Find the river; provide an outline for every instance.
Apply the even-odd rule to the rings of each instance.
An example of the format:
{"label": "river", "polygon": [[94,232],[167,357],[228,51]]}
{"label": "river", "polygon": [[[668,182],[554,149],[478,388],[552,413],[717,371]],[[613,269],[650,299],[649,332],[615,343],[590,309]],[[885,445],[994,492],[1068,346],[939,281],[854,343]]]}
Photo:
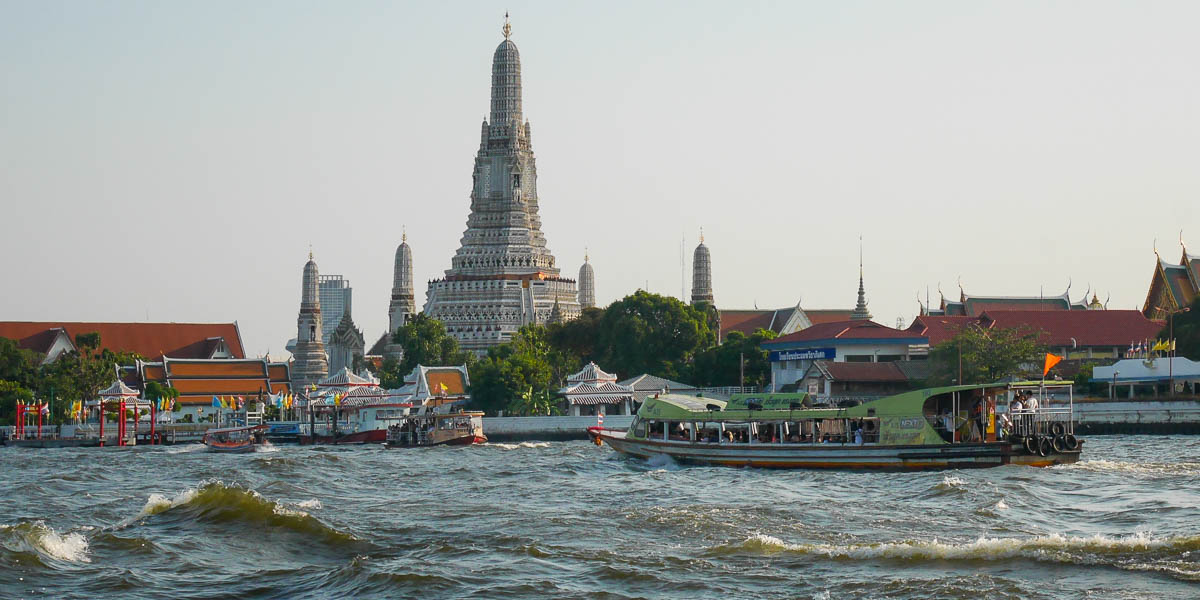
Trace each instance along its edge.
{"label": "river", "polygon": [[248,455],[216,455],[198,446],[38,450],[0,447],[0,598],[361,598],[374,597],[635,598],[1195,598],[1200,589],[1200,436],[1093,436],[1078,465],[1042,469],[1022,467],[919,473],[781,471],[681,465],[623,458],[585,442],[490,444],[476,447],[386,450],[381,447],[278,447]]}

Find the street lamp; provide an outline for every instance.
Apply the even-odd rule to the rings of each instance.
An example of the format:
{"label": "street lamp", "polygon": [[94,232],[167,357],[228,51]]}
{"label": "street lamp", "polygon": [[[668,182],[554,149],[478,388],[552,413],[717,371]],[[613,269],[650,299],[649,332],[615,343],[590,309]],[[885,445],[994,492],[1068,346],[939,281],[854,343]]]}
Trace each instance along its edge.
{"label": "street lamp", "polygon": [[1169,332],[1168,341],[1171,345],[1168,356],[1169,370],[1169,386],[1170,384],[1169,396],[1173,397],[1175,392],[1173,376],[1173,360],[1175,353],[1174,349],[1173,318],[1175,314],[1189,312],[1191,307],[1186,307],[1171,311],[1163,307],[1155,307],[1160,310],[1167,311],[1168,315]]}

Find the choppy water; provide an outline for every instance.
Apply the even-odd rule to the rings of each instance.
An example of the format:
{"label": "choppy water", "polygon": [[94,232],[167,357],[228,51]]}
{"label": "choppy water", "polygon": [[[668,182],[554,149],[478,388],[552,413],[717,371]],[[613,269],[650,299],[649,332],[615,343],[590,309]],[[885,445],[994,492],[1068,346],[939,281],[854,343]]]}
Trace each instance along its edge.
{"label": "choppy water", "polygon": [[250,455],[214,455],[197,446],[42,450],[0,448],[0,598],[215,598],[447,597],[912,598],[1195,598],[1200,592],[1200,437],[1090,437],[1082,464],[1049,469],[1019,467],[928,473],[877,473],[732,469],[624,459],[585,442],[501,444],[473,447],[385,451],[380,447],[283,447]]}

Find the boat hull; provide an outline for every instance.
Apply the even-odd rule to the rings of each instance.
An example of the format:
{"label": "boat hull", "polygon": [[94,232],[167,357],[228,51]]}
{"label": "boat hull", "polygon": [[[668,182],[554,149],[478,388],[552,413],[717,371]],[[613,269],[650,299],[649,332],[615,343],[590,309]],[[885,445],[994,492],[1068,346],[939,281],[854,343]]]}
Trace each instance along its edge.
{"label": "boat hull", "polygon": [[476,435],[470,434],[468,435],[460,436],[439,441],[417,445],[386,443],[385,448],[417,448],[439,446],[455,446],[481,444],[488,442],[486,435]]}
{"label": "boat hull", "polygon": [[1075,463],[1079,457],[1079,450],[1046,456],[1032,455],[1008,443],[927,445],[921,446],[894,446],[843,444],[763,444],[759,445],[679,442],[626,439],[624,431],[589,428],[589,435],[597,445],[605,443],[621,454],[643,458],[667,456],[677,461],[740,467],[830,469],[921,470],[992,467],[1013,464],[1044,466]]}
{"label": "boat hull", "polygon": [[305,435],[298,436],[298,441],[301,445],[320,444],[333,444],[337,445],[346,444],[357,444],[382,443],[386,441],[386,429],[378,429],[356,432],[349,434],[336,436],[325,436],[319,435],[315,436]]}
{"label": "boat hull", "polygon": [[242,444],[216,444],[205,442],[205,445],[210,452],[225,453],[245,453],[254,452],[257,446],[266,446],[270,444],[258,444],[254,443]]}

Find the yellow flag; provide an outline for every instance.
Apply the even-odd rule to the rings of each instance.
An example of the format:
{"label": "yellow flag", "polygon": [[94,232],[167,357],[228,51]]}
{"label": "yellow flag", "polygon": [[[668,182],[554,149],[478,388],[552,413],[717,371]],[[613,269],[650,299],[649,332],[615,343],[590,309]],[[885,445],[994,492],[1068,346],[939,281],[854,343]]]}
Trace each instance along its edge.
{"label": "yellow flag", "polygon": [[1047,353],[1045,357],[1044,364],[1043,377],[1056,365],[1063,360],[1063,357],[1048,353]]}

